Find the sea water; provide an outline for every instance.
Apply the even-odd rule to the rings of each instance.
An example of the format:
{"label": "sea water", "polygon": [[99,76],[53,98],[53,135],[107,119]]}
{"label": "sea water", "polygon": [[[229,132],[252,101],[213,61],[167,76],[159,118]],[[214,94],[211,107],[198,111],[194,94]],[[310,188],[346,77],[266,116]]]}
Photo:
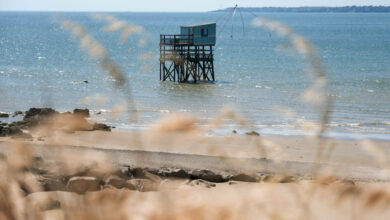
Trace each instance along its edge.
{"label": "sea water", "polygon": [[[92,13],[18,12],[0,12],[0,112],[24,111],[31,107],[51,107],[61,111],[67,111],[76,108],[91,108],[94,117],[111,125],[124,128],[146,128],[170,113],[190,114],[198,118],[200,126],[221,115],[221,109],[232,109],[254,129],[264,134],[300,134],[313,132],[310,128],[306,130],[299,126],[321,121],[319,112],[303,100],[302,95],[312,84],[312,79],[307,72],[309,64],[287,46],[287,40],[268,30],[253,26],[254,14],[245,13],[231,17],[226,13],[107,13],[130,24],[143,27],[145,32],[131,37],[124,43],[119,42],[122,33],[104,31],[105,22],[94,18]],[[316,47],[326,69],[329,86],[327,93],[333,99],[327,133],[340,137],[363,137],[390,138],[390,14],[370,13],[264,13],[257,16],[281,22],[291,27],[297,33],[307,38]],[[199,84],[164,82],[159,81],[159,34],[179,34],[181,25],[204,23],[217,22],[217,43],[214,49],[216,82]],[[89,56],[80,46],[79,40],[60,27],[63,20],[70,20],[81,25],[108,50],[109,55],[121,68],[128,78],[131,92],[125,89],[116,87],[111,76],[99,67],[98,61]],[[131,119],[126,114],[112,117],[112,112],[122,109],[129,96],[133,101],[130,114],[137,115],[137,120]],[[236,128],[235,122],[227,120],[228,130]]]}

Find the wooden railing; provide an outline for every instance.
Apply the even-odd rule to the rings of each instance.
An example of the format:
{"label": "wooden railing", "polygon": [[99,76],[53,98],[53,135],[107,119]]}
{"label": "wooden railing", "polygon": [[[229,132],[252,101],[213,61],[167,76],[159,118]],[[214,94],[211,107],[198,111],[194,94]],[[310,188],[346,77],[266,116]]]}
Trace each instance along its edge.
{"label": "wooden railing", "polygon": [[193,34],[191,35],[178,35],[180,34],[174,35],[167,35],[163,34],[165,35],[160,35],[160,45],[192,45],[193,43],[194,38]]}

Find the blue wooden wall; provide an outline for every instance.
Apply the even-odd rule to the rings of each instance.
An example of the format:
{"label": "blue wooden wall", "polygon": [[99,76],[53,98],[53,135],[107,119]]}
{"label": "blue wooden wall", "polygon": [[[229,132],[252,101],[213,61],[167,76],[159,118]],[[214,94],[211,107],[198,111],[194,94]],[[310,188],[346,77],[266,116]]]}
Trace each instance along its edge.
{"label": "blue wooden wall", "polygon": [[193,44],[196,45],[215,45],[216,43],[216,23],[212,23],[208,24],[193,25],[187,26],[181,26],[181,34],[186,35],[190,34],[194,34],[194,40]]}

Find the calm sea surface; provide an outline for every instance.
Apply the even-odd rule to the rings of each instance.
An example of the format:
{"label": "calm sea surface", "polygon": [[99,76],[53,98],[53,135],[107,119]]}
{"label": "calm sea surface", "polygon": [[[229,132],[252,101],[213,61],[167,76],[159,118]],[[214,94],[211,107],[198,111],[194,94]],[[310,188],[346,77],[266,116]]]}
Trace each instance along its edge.
{"label": "calm sea surface", "polygon": [[[147,31],[143,34],[131,37],[125,44],[119,44],[120,33],[101,31],[106,23],[92,19],[91,13],[50,13],[0,12],[0,111],[7,112],[45,106],[64,111],[80,108],[90,108],[94,113],[103,112],[95,117],[117,127],[126,128],[141,128],[149,126],[168,113],[181,112],[197,116],[202,124],[217,116],[222,108],[229,107],[247,119],[249,124],[262,133],[275,134],[301,134],[297,122],[318,121],[318,113],[302,100],[302,93],[311,86],[311,79],[306,72],[308,65],[295,53],[282,48],[287,42],[276,34],[251,25],[254,15],[243,13],[244,23],[237,14],[232,20],[227,20],[227,14],[221,13],[110,13],[118,18],[142,27]],[[328,92],[334,102],[329,125],[329,134],[342,137],[371,137],[390,139],[390,14],[359,14],[274,13],[257,15],[266,18],[281,21],[308,39],[316,46],[326,66],[330,85]],[[217,22],[217,44],[215,48],[215,68],[217,81],[213,84],[183,84],[159,81],[159,35],[179,33],[179,26],[205,22]],[[62,30],[59,23],[60,19],[69,19],[86,27],[90,33],[108,49],[110,57],[116,61],[126,73],[131,84],[132,94],[138,113],[138,122],[129,122],[126,115],[118,118],[110,117],[112,108],[118,109],[123,105],[125,93],[114,86],[112,78],[97,65],[97,61],[87,55],[79,46],[78,40],[66,31]],[[288,117],[280,112],[286,109],[296,112],[294,117]],[[232,121],[229,128],[235,128]]]}

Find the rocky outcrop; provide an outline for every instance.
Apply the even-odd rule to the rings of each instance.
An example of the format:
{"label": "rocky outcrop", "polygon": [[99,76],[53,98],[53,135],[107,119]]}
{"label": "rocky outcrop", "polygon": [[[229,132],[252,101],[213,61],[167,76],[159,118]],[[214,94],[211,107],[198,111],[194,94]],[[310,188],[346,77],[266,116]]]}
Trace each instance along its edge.
{"label": "rocky outcrop", "polygon": [[30,108],[29,110],[25,112],[25,117],[24,115],[23,121],[26,122],[25,125],[28,128],[39,125],[45,123],[48,119],[54,115],[60,114],[58,112],[53,109],[49,108]]}
{"label": "rocky outcrop", "polygon": [[126,182],[127,184],[127,188],[131,190],[137,190],[141,192],[157,191],[159,187],[159,184],[151,180],[147,179],[131,179]]}
{"label": "rocky outcrop", "polygon": [[105,186],[110,186],[114,187],[118,189],[125,188],[127,185],[126,180],[123,179],[117,176],[111,175],[107,177],[106,176],[104,183],[105,181]]}
{"label": "rocky outcrop", "polygon": [[207,188],[211,188],[217,186],[215,185],[217,184],[213,183],[200,179],[196,179],[198,180],[193,180],[187,183],[187,185],[194,186],[202,186]]}
{"label": "rocky outcrop", "polygon": [[260,136],[260,134],[259,133],[255,131],[253,131],[245,133],[246,135],[253,136]]}
{"label": "rocky outcrop", "polygon": [[[111,131],[111,127],[105,124],[100,123],[96,123],[92,124],[85,119],[90,116],[89,109],[74,109],[72,114],[71,112],[60,113],[55,110],[51,108],[31,108],[24,114],[23,120],[10,123],[7,127],[15,129],[11,131],[15,133],[17,129],[29,130],[34,128],[38,126],[47,125],[51,126],[55,129],[62,130],[67,132],[82,131]],[[5,134],[11,129],[6,129],[3,133],[4,136],[10,136]],[[19,115],[21,112],[15,112],[15,115]],[[4,124],[0,126],[5,127]]]}
{"label": "rocky outcrop", "polygon": [[9,114],[0,112],[0,118],[8,118],[9,116]]}
{"label": "rocky outcrop", "polygon": [[151,172],[150,173],[147,169],[137,168],[133,168],[135,169],[131,169],[131,173],[133,177],[141,179],[147,179],[151,180],[155,182],[160,182],[161,180],[161,178],[157,175],[156,175]]}
{"label": "rocky outcrop", "polygon": [[21,111],[15,111],[13,115],[13,117],[20,115],[23,115],[23,112]]}
{"label": "rocky outcrop", "polygon": [[70,178],[67,184],[66,188],[68,191],[75,192],[81,194],[91,191],[99,191],[101,188],[100,180],[95,177],[80,176],[76,176],[71,178]]}
{"label": "rocky outcrop", "polygon": [[111,127],[106,125],[106,124],[99,123],[95,123],[94,125],[93,123],[92,130],[97,131],[95,130],[106,131],[111,131]]}
{"label": "rocky outcrop", "polygon": [[224,182],[228,181],[221,176],[223,175],[217,174],[209,170],[194,170],[190,172],[190,175],[192,179],[199,179],[206,180],[206,181],[219,183],[220,182]]}
{"label": "rocky outcrop", "polygon": [[74,109],[73,112],[74,115],[80,116],[85,118],[90,117],[90,114],[89,109]]}
{"label": "rocky outcrop", "polygon": [[39,178],[38,181],[44,190],[45,191],[65,191],[66,189],[66,180],[64,177],[50,176],[43,176]]}
{"label": "rocky outcrop", "polygon": [[159,170],[157,174],[164,177],[171,178],[177,178],[186,179],[190,178],[190,174],[186,171],[182,169],[176,168],[163,168]]}
{"label": "rocky outcrop", "polygon": [[18,135],[22,135],[23,133],[23,131],[19,128],[15,126],[11,126],[7,125],[8,126],[0,126],[0,137],[13,136]]}
{"label": "rocky outcrop", "polygon": [[231,180],[239,181],[248,182],[255,182],[259,181],[258,179],[251,175],[246,174],[242,173],[241,174],[233,175],[231,178]]}

